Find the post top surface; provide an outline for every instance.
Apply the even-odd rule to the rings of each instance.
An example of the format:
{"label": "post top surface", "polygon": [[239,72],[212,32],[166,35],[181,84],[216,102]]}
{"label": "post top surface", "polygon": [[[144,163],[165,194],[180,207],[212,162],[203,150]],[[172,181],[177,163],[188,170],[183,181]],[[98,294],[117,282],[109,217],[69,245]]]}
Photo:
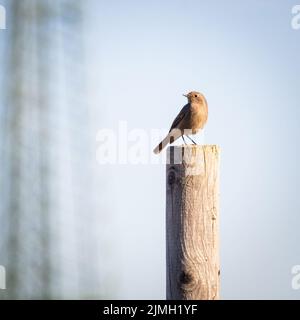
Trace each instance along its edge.
{"label": "post top surface", "polygon": [[185,145],[184,144],[180,145],[168,146],[167,150],[176,149],[190,149],[201,150],[199,149],[205,150],[209,149],[213,150],[217,152],[220,151],[220,147],[217,145],[197,145],[189,144]]}

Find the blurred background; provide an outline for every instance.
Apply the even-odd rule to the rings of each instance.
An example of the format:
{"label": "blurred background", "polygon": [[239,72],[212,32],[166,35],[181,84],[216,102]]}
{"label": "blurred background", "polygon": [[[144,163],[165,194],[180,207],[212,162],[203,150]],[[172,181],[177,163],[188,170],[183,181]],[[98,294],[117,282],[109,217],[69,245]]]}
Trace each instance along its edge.
{"label": "blurred background", "polygon": [[[206,95],[209,106],[209,120],[205,132],[205,143],[221,146],[221,294],[222,299],[300,299],[300,290],[292,290],[292,267],[300,263],[299,235],[300,187],[299,116],[300,32],[291,28],[292,8],[297,2],[289,0],[220,1],[172,1],[22,0],[0,0],[7,13],[7,29],[0,31],[0,162],[0,264],[6,267],[6,290],[0,290],[0,299],[85,299],[165,299],[165,168],[163,164],[131,164],[101,165],[96,161],[97,131],[108,128],[118,132],[119,121],[126,121],[129,130],[140,128],[149,131],[154,128],[166,130],[186,99],[181,94],[197,89]],[[129,149],[136,141],[128,141]],[[149,143],[149,155],[154,146]]]}
{"label": "blurred background", "polygon": [[101,126],[101,106],[93,106],[88,99],[88,64],[86,60],[86,32],[84,28],[84,18],[88,7],[84,1],[11,0],[1,3],[6,7],[7,17],[7,29],[1,31],[1,162],[3,166],[1,172],[1,232],[0,261],[5,266],[7,275],[7,290],[0,292],[2,298],[98,298],[105,297],[110,287],[105,284],[109,277],[106,252],[108,247],[103,238],[109,207],[105,200],[105,171],[96,169],[95,154],[95,130],[93,126],[93,119],[97,120],[97,126]]}

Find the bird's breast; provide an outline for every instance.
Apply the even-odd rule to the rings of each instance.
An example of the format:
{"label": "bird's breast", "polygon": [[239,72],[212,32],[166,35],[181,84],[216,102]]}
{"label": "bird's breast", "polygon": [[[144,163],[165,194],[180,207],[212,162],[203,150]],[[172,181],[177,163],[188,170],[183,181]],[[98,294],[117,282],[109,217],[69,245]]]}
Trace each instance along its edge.
{"label": "bird's breast", "polygon": [[191,107],[191,122],[193,131],[197,132],[198,130],[203,128],[207,120],[208,114],[207,104],[192,104]]}

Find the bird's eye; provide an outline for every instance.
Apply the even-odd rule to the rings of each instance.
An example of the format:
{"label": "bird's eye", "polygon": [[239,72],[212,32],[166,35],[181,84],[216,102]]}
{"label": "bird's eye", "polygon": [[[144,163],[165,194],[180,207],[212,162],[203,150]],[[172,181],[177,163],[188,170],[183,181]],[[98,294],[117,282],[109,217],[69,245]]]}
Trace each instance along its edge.
{"label": "bird's eye", "polygon": [[194,96],[197,97],[197,95]]}

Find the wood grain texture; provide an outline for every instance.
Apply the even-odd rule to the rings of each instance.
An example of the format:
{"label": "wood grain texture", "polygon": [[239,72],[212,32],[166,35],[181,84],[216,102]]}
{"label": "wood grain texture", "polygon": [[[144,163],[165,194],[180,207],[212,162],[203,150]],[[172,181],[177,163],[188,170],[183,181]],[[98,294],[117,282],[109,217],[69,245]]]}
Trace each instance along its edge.
{"label": "wood grain texture", "polygon": [[166,186],[166,259],[167,264],[166,291],[167,299],[192,300],[196,299],[203,300],[210,300],[219,299],[219,280],[220,276],[219,261],[219,243],[218,236],[219,214],[219,148],[214,145],[189,145],[185,146],[170,146],[167,151]]}

